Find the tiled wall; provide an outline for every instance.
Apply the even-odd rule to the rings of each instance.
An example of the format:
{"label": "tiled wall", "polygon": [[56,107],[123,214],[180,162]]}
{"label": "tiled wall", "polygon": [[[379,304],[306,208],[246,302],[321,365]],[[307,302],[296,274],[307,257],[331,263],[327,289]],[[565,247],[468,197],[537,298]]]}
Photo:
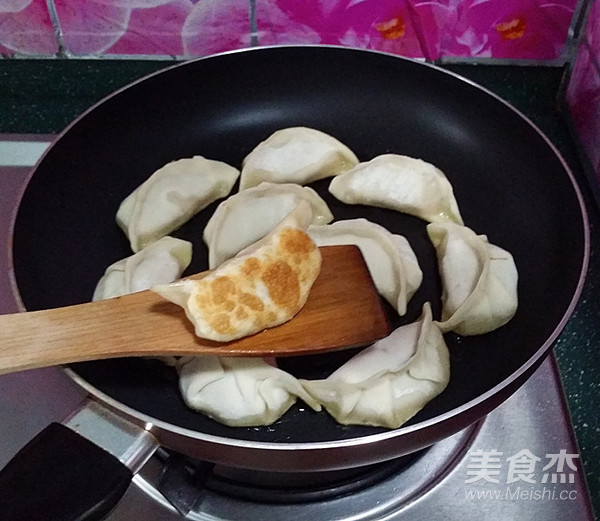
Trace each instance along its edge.
{"label": "tiled wall", "polygon": [[87,56],[121,56],[192,57],[254,45],[318,43],[355,46],[386,51],[405,56],[434,60],[458,58],[465,59],[497,58],[503,60],[562,60],[573,16],[577,10],[578,0],[0,0],[0,52],[5,55],[82,57]]}
{"label": "tiled wall", "polygon": [[600,201],[600,0],[594,0],[588,7],[588,11],[581,33],[579,44],[572,65],[571,75],[566,92],[566,99],[576,133],[579,137],[587,168],[592,178],[592,184]]}

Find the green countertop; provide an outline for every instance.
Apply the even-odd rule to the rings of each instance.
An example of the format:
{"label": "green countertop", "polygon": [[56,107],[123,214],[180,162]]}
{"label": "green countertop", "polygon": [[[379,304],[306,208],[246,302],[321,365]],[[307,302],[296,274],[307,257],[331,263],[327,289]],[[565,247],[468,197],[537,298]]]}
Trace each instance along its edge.
{"label": "green countertop", "polygon": [[[600,356],[598,349],[600,342],[600,237],[598,233],[600,213],[590,191],[558,101],[563,72],[561,68],[497,65],[454,65],[444,67],[464,76],[496,93],[525,114],[551,139],[572,169],[582,189],[588,208],[591,228],[592,254],[587,280],[579,304],[555,348],[595,511],[600,513],[600,414],[596,411],[600,404]],[[136,79],[173,64],[167,61],[103,60],[16,60],[0,59],[0,133],[58,133],[78,115],[106,95]]]}

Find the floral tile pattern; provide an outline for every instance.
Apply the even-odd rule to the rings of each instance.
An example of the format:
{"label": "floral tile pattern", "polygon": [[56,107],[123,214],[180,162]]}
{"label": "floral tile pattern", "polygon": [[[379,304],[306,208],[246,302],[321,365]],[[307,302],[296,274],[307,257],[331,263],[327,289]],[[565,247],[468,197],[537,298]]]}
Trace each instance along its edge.
{"label": "floral tile pattern", "polygon": [[201,56],[248,46],[250,42],[249,4],[247,0],[89,0],[84,3],[71,0],[53,0],[63,37],[64,46],[67,53],[78,56],[93,55],[137,55],[180,56]]}
{"label": "floral tile pattern", "polygon": [[457,21],[452,30],[447,32],[442,53],[449,56],[461,56],[532,59],[536,60],[553,59],[560,57],[576,5],[572,0],[557,0],[553,2],[547,2],[536,0],[470,0],[456,3]]}
{"label": "floral tile pattern", "polygon": [[0,52],[9,55],[53,55],[60,52],[68,56],[129,55],[151,55],[169,57],[201,56],[254,44],[265,45],[290,43],[346,45],[379,50],[411,57],[435,60],[446,57],[552,60],[561,58],[578,0],[218,0],[0,0]]}
{"label": "floral tile pattern", "polygon": [[587,21],[572,69],[570,78],[566,93],[566,100],[569,107],[571,118],[581,145],[592,168],[593,182],[596,188],[600,190],[600,2],[596,0],[592,4],[587,17]]}
{"label": "floral tile pattern", "polygon": [[59,49],[53,26],[45,0],[1,0],[0,5],[0,52],[9,55],[20,53],[30,55],[49,55],[56,54]]}
{"label": "floral tile pattern", "polygon": [[277,43],[316,43],[348,45],[385,51],[406,56],[434,60],[446,57],[472,57],[547,60],[557,59],[561,56],[576,5],[576,0],[557,0],[551,3],[536,0],[311,0],[300,2],[293,0],[257,0],[258,42],[262,45]]}
{"label": "floral tile pattern", "polygon": [[251,45],[251,32],[250,9],[249,3],[244,0],[196,0],[194,7],[187,18],[182,28],[182,38],[184,49],[184,55],[193,56],[199,56],[248,47]]}
{"label": "floral tile pattern", "polygon": [[290,0],[257,0],[257,14],[258,44],[263,45],[296,43],[316,43],[342,45],[379,50],[410,57],[436,59],[440,54],[444,31],[457,16],[449,2],[436,2],[371,0],[355,1],[310,0],[301,2]]}

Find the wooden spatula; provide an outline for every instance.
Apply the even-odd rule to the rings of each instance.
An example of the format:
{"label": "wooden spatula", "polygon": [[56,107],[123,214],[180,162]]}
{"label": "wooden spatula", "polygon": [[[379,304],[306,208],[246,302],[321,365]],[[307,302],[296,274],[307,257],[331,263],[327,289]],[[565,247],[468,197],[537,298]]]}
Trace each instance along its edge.
{"label": "wooden spatula", "polygon": [[183,309],[148,290],[108,300],[61,308],[0,316],[0,374],[29,369],[96,359],[132,356],[183,355],[256,356],[286,356],[317,353],[368,344],[389,334],[389,326],[378,295],[359,249],[354,246],[330,246],[321,248],[323,260],[320,274],[314,284],[305,307],[290,322],[232,342],[218,343],[196,337]]}

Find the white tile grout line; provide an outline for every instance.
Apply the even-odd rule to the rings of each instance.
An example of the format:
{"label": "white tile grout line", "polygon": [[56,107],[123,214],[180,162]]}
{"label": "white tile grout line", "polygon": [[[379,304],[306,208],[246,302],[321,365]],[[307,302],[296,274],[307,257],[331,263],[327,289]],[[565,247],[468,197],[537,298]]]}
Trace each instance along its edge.
{"label": "white tile grout line", "polygon": [[38,160],[51,143],[49,142],[15,141],[0,141],[0,167],[5,166],[23,167],[34,166]]}

